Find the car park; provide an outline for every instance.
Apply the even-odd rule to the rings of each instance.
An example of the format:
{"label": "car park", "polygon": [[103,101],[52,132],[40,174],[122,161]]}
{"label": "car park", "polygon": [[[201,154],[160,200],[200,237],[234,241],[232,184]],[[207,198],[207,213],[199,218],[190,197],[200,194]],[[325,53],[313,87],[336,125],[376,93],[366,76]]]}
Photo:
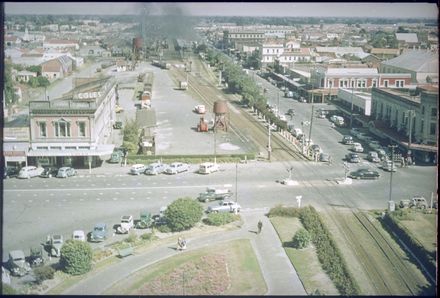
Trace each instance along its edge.
{"label": "car park", "polygon": [[370,151],[367,156],[367,160],[374,163],[379,163],[381,161],[377,152],[373,151]]}
{"label": "car park", "polygon": [[342,143],[345,144],[349,145],[353,144],[353,140],[352,136],[346,135],[344,135],[342,139]]}
{"label": "car park", "polygon": [[185,163],[179,162],[175,162],[173,163],[172,163],[166,168],[165,173],[168,174],[176,174],[190,170],[189,169],[189,165]]}
{"label": "car park", "polygon": [[82,230],[77,230],[73,231],[72,235],[72,239],[78,241],[83,241],[83,243],[86,239],[85,232]]}
{"label": "car park", "polygon": [[107,225],[104,223],[99,223],[95,225],[92,231],[90,236],[90,240],[93,242],[99,242],[103,241],[107,239],[108,235]]}
{"label": "car park", "polygon": [[206,162],[199,165],[199,170],[197,171],[201,174],[208,174],[219,171],[219,167],[218,164],[210,162]]}
{"label": "car park", "polygon": [[354,152],[362,153],[364,150],[361,144],[356,142],[355,142],[352,144],[350,149]]}
{"label": "car park", "polygon": [[64,178],[71,177],[76,175],[76,170],[70,167],[63,167],[59,169],[57,174],[56,177],[59,178]]}
{"label": "car park", "polygon": [[42,167],[28,166],[21,168],[17,176],[19,178],[23,179],[27,179],[40,176],[41,174],[44,170]]}
{"label": "car park", "polygon": [[157,175],[161,173],[163,173],[166,168],[166,164],[161,163],[159,162],[155,162],[157,163],[152,163],[147,166],[144,172],[147,175]]}
{"label": "car park", "polygon": [[19,172],[19,169],[15,167],[7,167],[5,168],[4,169],[4,174],[3,178],[6,179],[14,177],[18,177],[17,176]]}
{"label": "car park", "polygon": [[139,175],[145,172],[146,168],[147,167],[143,164],[134,164],[130,169],[129,173],[133,175]]}
{"label": "car park", "polygon": [[359,163],[361,161],[358,154],[356,153],[348,153],[345,157],[346,160],[351,163]]}
{"label": "car park", "polygon": [[46,167],[42,173],[41,172],[40,177],[44,178],[48,178],[55,177],[58,173],[58,169],[54,167]]}
{"label": "car park", "polygon": [[380,174],[376,171],[369,169],[357,169],[359,170],[350,173],[349,177],[353,179],[378,179],[380,176]]}

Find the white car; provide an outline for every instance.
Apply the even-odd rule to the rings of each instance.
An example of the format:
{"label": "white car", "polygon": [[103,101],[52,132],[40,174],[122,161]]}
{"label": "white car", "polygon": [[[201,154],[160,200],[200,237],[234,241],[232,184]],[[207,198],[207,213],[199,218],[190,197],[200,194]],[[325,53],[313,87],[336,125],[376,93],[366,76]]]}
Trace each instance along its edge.
{"label": "white car", "polygon": [[200,164],[199,169],[199,173],[202,174],[209,174],[214,172],[219,171],[219,167],[218,164],[210,162],[208,162]]}
{"label": "white car", "polygon": [[303,133],[301,129],[299,128],[294,128],[292,131],[293,136],[298,137],[301,135],[303,135]]}
{"label": "white car", "polygon": [[84,242],[86,240],[85,233],[83,230],[76,230],[74,231],[73,231],[72,235],[72,239],[75,240]]}
{"label": "white car", "polygon": [[175,174],[187,171],[189,170],[189,165],[185,163],[179,162],[174,162],[169,165],[165,171],[166,174]]}
{"label": "white car", "polygon": [[143,164],[137,164],[133,165],[130,169],[130,174],[135,175],[139,175],[145,172],[146,168],[147,167]]}
{"label": "white car", "polygon": [[351,149],[353,152],[357,152],[362,153],[364,150],[361,144],[356,142],[354,144],[353,142]]}
{"label": "white car", "polygon": [[23,179],[27,179],[40,176],[43,173],[44,169],[45,168],[32,166],[27,166],[20,169],[20,170],[17,177]]}

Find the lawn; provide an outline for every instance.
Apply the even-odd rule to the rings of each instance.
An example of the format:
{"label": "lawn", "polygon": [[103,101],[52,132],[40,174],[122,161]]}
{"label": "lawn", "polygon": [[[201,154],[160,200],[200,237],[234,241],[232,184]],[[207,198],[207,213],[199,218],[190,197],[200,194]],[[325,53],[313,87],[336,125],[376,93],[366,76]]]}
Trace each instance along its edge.
{"label": "lawn", "polygon": [[399,223],[407,228],[414,237],[424,246],[426,250],[433,252],[437,251],[437,225],[436,227],[437,219],[437,214],[425,214],[422,212],[414,212],[414,220],[400,220]]}
{"label": "lawn", "polygon": [[290,217],[271,217],[270,219],[278,234],[283,245],[287,255],[295,268],[306,290],[309,295],[317,292],[321,295],[339,295],[339,293],[327,275],[322,269],[316,254],[315,248],[311,245],[307,248],[303,249],[296,249],[289,246],[296,231],[302,227],[300,220],[298,218]]}
{"label": "lawn", "polygon": [[249,240],[235,240],[218,245],[180,254],[157,263],[139,271],[117,283],[103,294],[109,295],[264,295],[267,290],[257,259],[254,253]]}

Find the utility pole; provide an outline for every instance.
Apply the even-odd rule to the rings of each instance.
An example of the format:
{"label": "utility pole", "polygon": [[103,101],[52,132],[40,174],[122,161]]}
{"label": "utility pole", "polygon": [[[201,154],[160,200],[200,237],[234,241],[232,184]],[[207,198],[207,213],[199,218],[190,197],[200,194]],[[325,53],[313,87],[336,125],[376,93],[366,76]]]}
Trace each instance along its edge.
{"label": "utility pole", "polygon": [[268,148],[267,146],[268,154],[268,160],[271,161],[271,124],[269,120],[268,124],[269,122],[268,129]]}
{"label": "utility pole", "polygon": [[280,113],[279,98],[280,93],[278,90],[277,95],[277,111],[276,116],[279,117]]}
{"label": "utility pole", "polygon": [[216,165],[216,128],[214,128],[214,162]]}
{"label": "utility pole", "polygon": [[390,145],[387,147],[391,148],[391,167],[390,182],[389,197],[389,201],[393,200],[392,199],[392,180],[394,168],[394,149],[398,146],[396,145]]}
{"label": "utility pole", "polygon": [[352,86],[351,91],[352,89],[351,96],[351,109],[350,124],[350,129],[352,128],[353,116],[353,97],[354,89]]}
{"label": "utility pole", "polygon": [[237,202],[238,198],[238,189],[237,191],[238,185],[238,162],[236,163],[235,182],[235,202]]}
{"label": "utility pole", "polygon": [[310,145],[312,130],[314,111],[314,103],[313,92],[312,95],[312,103],[311,118],[310,122],[309,137],[309,142],[308,142]]}

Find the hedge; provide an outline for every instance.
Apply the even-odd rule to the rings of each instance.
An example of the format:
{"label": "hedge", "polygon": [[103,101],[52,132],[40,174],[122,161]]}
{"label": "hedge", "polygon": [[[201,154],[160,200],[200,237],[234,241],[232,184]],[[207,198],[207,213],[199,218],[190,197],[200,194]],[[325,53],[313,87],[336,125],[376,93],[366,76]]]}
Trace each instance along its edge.
{"label": "hedge", "polygon": [[407,228],[399,224],[399,221],[393,213],[387,213],[387,215],[383,218],[381,220],[387,230],[395,234],[395,238],[396,238],[403,242],[409,249],[422,263],[429,272],[431,276],[436,276],[436,252],[430,252],[424,248],[422,244],[415,238]]}
{"label": "hedge", "polygon": [[[164,163],[179,162],[193,163],[195,164],[205,162],[211,162],[215,159],[213,155],[133,155],[129,154],[126,160],[130,163],[149,163],[154,162],[161,159]],[[257,157],[255,153],[249,153],[247,154],[242,154],[220,155],[216,155],[217,162],[238,162],[245,159],[249,160],[253,160]]]}
{"label": "hedge", "polygon": [[239,219],[239,215],[236,215],[232,213],[211,213],[202,221],[208,225],[217,226],[219,226],[224,225],[235,221]]}

